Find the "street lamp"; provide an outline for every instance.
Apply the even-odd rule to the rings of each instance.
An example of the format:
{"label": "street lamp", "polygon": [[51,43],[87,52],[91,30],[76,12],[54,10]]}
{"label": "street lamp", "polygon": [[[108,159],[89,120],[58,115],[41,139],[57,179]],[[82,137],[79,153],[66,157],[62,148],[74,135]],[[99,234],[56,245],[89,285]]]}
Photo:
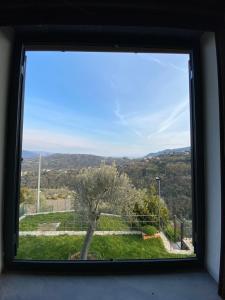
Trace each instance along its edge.
{"label": "street lamp", "polygon": [[161,189],[160,182],[161,184],[161,179],[158,175],[156,178],[155,176],[155,179],[158,185],[158,195],[159,199],[158,204],[158,209],[159,223],[159,231],[160,229],[160,197]]}
{"label": "street lamp", "polygon": [[160,185],[161,178],[158,176],[155,178],[157,183],[158,183],[158,194],[160,200],[160,192],[161,194]]}
{"label": "street lamp", "polygon": [[37,206],[36,211],[39,212],[40,210],[40,192],[41,194],[40,187],[41,171],[41,152],[39,156],[39,160],[38,175],[38,179],[37,194]]}

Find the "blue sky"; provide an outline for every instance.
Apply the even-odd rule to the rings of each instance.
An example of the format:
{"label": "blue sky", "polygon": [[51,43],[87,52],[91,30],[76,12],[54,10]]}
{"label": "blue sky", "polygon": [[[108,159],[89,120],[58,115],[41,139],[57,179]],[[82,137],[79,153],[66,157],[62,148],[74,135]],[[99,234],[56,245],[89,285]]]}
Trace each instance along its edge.
{"label": "blue sky", "polygon": [[137,157],[168,148],[190,146],[190,116],[189,107],[188,54],[151,54],[84,52],[27,52],[27,63],[25,93],[23,142],[23,149],[29,150],[68,153],[88,153],[107,156],[120,156]]}

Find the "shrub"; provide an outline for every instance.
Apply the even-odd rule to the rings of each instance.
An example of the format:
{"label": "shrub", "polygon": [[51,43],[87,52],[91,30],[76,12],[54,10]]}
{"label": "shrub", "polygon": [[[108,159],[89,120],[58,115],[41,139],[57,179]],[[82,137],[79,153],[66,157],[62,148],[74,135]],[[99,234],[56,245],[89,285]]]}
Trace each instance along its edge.
{"label": "shrub", "polygon": [[157,233],[157,229],[153,226],[149,225],[146,225],[142,227],[142,231],[146,234],[151,235],[153,235]]}
{"label": "shrub", "polygon": [[[153,184],[147,189],[140,190],[140,197],[139,202],[136,203],[134,209],[134,214],[136,214],[138,219],[141,224],[146,224],[146,225],[150,223],[155,225],[159,230],[162,225],[166,225],[168,222],[169,216],[169,212],[165,203],[161,197],[160,199],[157,193],[156,188]],[[161,226],[159,226],[159,213],[160,215],[160,222]]]}
{"label": "shrub", "polygon": [[24,203],[27,204],[34,204],[36,199],[36,192],[33,190],[27,187],[23,186],[20,189],[20,204]]}

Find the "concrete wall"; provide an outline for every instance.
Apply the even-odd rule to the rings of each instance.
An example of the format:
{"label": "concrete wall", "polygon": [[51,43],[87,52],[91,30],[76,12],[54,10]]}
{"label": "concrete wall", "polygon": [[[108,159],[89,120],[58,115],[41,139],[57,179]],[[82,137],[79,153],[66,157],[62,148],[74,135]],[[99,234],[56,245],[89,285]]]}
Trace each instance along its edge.
{"label": "concrete wall", "polygon": [[206,268],[215,280],[218,281],[219,275],[220,247],[221,219],[220,221],[221,205],[221,190],[220,167],[220,144],[219,121],[219,105],[218,86],[217,65],[215,41],[214,34],[210,33],[205,33],[202,38],[201,43],[202,48],[203,82],[204,103],[205,143],[205,179],[206,213]]}
{"label": "concrete wall", "polygon": [[2,269],[2,219],[3,210],[2,212],[3,204],[3,183],[4,169],[3,165],[4,155],[4,140],[5,136],[6,104],[8,92],[9,74],[9,68],[12,49],[13,34],[12,30],[5,28],[0,29],[0,273]]}

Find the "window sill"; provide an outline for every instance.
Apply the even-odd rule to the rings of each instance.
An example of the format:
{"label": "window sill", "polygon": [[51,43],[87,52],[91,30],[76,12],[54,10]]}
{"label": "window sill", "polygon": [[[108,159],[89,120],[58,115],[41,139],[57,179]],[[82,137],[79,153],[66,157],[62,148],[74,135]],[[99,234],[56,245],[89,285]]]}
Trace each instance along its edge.
{"label": "window sill", "polygon": [[206,272],[198,271],[193,272],[185,272],[161,274],[122,276],[74,276],[52,275],[37,275],[13,273],[8,273],[0,275],[0,292],[2,300],[27,299],[74,299],[72,298],[81,299],[134,299],[147,300],[151,299],[164,300],[177,300],[175,299],[190,300],[195,299],[214,300],[221,299],[217,294],[217,284]]}

